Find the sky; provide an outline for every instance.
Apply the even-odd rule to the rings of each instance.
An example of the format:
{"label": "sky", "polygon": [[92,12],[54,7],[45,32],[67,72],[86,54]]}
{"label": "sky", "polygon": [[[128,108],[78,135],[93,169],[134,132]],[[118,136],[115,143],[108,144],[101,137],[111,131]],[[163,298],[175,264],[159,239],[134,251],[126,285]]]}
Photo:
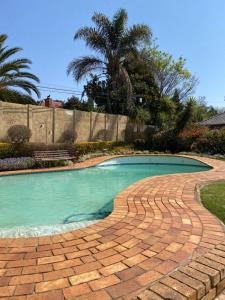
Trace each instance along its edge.
{"label": "sky", "polygon": [[[40,78],[41,86],[70,89],[77,91],[77,96],[82,89],[83,83],[77,84],[71,76],[67,76],[66,72],[67,66],[72,59],[89,54],[94,54],[91,50],[86,48],[83,41],[74,41],[73,37],[76,30],[83,26],[92,26],[91,17],[94,12],[101,12],[110,17],[120,8],[125,8],[128,13],[128,26],[137,23],[143,23],[149,25],[160,49],[170,53],[176,58],[182,55],[187,60],[186,67],[200,80],[194,96],[205,96],[208,104],[220,107],[225,107],[225,0],[219,0],[6,0],[1,0],[0,33],[6,33],[9,37],[7,41],[8,46],[18,46],[24,48],[20,55],[32,60],[31,71]],[[43,99],[50,94],[52,98],[65,100],[71,95],[67,93],[41,91]]]}

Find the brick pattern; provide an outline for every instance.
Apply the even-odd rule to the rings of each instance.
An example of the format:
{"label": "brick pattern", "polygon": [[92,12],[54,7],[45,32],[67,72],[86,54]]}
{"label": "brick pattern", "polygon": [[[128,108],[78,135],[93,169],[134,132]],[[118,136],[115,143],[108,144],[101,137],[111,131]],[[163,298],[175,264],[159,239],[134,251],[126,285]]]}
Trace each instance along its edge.
{"label": "brick pattern", "polygon": [[[196,187],[212,181],[225,180],[225,162],[204,158],[199,159],[213,166],[212,170],[205,172],[168,175],[146,178],[135,183],[123,191],[115,198],[113,211],[111,215],[95,224],[88,227],[61,234],[44,237],[22,238],[0,238],[0,299],[28,300],[51,299],[104,299],[146,299],[155,300],[168,298],[173,299],[214,299],[225,287],[225,235],[223,225],[205,209],[201,205],[197,200]],[[75,168],[87,167],[112,157],[101,157],[77,164]]]}

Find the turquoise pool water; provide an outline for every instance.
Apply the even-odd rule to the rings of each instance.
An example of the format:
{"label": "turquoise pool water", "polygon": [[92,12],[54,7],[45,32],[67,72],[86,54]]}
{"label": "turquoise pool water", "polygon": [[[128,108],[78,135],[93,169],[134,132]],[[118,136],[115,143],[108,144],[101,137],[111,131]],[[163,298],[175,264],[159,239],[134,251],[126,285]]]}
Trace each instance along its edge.
{"label": "turquoise pool water", "polygon": [[112,211],[114,197],[122,190],[134,182],[145,177],[166,174],[196,172],[209,170],[210,167],[198,161],[180,157],[158,156],[138,156],[134,157],[126,157],[109,160],[94,167],[77,170],[57,172],[40,173],[0,177],[0,228],[11,228],[21,226],[38,226],[43,225],[66,224],[73,222],[87,220],[94,220],[103,218]]}

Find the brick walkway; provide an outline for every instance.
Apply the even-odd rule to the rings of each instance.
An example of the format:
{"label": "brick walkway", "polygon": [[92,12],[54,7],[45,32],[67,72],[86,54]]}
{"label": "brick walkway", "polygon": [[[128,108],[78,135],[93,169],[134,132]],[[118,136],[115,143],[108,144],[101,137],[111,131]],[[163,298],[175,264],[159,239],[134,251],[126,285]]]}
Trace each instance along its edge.
{"label": "brick walkway", "polygon": [[[200,160],[214,166],[213,170],[198,173],[167,175],[143,179],[135,183],[119,194],[115,200],[113,213],[102,221],[89,227],[63,234],[48,237],[7,239],[0,239],[0,299],[30,300],[87,299],[101,300],[112,299],[146,299],[155,300],[168,298],[173,299],[202,299],[207,293],[207,299],[214,299],[217,293],[221,292],[225,286],[225,238],[224,229],[220,222],[205,209],[201,205],[197,200],[196,187],[211,181],[220,180],[225,180],[225,162],[202,158]],[[92,159],[76,165],[76,168],[93,165],[105,159],[105,157]]]}

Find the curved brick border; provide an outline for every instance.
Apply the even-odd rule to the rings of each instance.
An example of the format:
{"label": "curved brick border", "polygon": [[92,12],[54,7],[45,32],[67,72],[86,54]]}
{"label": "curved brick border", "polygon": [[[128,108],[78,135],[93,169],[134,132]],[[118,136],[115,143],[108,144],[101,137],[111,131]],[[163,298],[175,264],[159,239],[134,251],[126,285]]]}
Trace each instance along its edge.
{"label": "curved brick border", "polygon": [[[196,199],[196,192],[197,186],[212,181],[225,180],[225,163],[221,161],[195,157],[198,159],[213,166],[213,170],[197,173],[166,175],[144,179],[133,184],[119,194],[115,199],[113,213],[105,219],[89,227],[54,236],[34,238],[0,239],[0,299],[36,300],[43,299],[102,299],[164,299],[168,297],[172,299],[202,299],[207,293],[207,299],[212,299],[225,287],[225,235],[223,225],[203,207]],[[93,165],[111,157],[92,159],[77,165],[76,167],[84,167]]]}

